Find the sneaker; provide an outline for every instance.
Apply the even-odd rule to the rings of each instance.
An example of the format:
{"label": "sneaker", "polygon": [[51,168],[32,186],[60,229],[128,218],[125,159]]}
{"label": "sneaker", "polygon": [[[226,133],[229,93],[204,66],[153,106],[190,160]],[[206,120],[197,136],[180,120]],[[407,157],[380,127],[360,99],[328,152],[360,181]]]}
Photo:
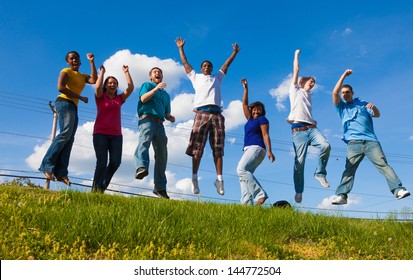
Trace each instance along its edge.
{"label": "sneaker", "polygon": [[332,204],[335,205],[340,205],[347,204],[347,198],[342,195],[338,195],[334,200],[333,198]]}
{"label": "sneaker", "polygon": [[218,179],[216,180],[215,180],[214,184],[218,193],[221,195],[224,195],[224,181],[219,181]]}
{"label": "sneaker", "polygon": [[136,170],[135,177],[136,179],[140,180],[147,176],[148,174],[148,170],[144,167],[140,167]]}
{"label": "sneaker", "polygon": [[296,193],[295,197],[295,201],[298,203],[301,203],[302,201],[302,193]]}
{"label": "sneaker", "polygon": [[165,190],[154,190],[153,193],[159,197],[167,199],[171,199],[170,198]]}
{"label": "sneaker", "polygon": [[326,179],[327,178],[315,175],[315,179],[317,179],[323,187],[328,188],[330,187],[330,185]]}
{"label": "sneaker", "polygon": [[409,196],[410,194],[410,192],[404,189],[400,189],[397,193],[396,197],[398,200]]}
{"label": "sneaker", "polygon": [[200,192],[199,186],[198,183],[198,179],[192,179],[192,193],[195,194],[199,194]]}

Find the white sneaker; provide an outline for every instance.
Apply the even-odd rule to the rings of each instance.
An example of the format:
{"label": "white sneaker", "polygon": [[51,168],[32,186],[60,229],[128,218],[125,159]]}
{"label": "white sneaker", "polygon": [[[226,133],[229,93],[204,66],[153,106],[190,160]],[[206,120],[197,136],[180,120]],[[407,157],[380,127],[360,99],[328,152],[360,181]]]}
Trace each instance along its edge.
{"label": "white sneaker", "polygon": [[224,195],[224,181],[219,181],[218,179],[216,180],[215,180],[214,184],[218,193],[221,195]]}
{"label": "white sneaker", "polygon": [[315,175],[315,177],[314,175],[315,179],[317,179],[323,187],[328,188],[330,187],[330,185],[326,179],[327,178],[323,177]]}
{"label": "white sneaker", "polygon": [[338,195],[334,200],[333,198],[332,204],[335,205],[340,205],[347,204],[347,198],[346,198],[342,195]]}
{"label": "white sneaker", "polygon": [[192,193],[195,194],[199,194],[200,192],[199,186],[198,183],[198,179],[192,179]]}
{"label": "white sneaker", "polygon": [[397,194],[396,197],[398,200],[409,196],[410,194],[410,192],[404,189],[400,189]]}
{"label": "white sneaker", "polygon": [[302,201],[302,193],[296,193],[295,197],[295,201],[298,203],[301,203]]}

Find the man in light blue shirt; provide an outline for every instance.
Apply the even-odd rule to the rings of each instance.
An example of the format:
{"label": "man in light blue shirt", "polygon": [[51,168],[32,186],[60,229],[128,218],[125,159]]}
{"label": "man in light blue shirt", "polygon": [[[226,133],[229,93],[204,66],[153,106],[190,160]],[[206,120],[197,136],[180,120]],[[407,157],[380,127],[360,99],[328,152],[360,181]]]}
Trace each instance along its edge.
{"label": "man in light blue shirt", "polygon": [[[354,94],[352,87],[349,85],[343,85],[344,79],[348,76],[352,74],[352,70],[347,69],[342,75],[334,88],[332,98],[341,119],[343,127],[343,140],[347,145],[347,155],[345,169],[342,175],[341,182],[336,191],[336,196],[332,202],[335,205],[347,204],[348,193],[352,190],[356,169],[366,155],[374,165],[386,179],[390,190],[397,199],[401,199],[410,195],[410,192],[403,187],[399,178],[392,168],[388,164],[386,158],[379,142],[374,132],[373,121],[373,117],[379,118],[380,114],[379,110],[374,104],[359,100],[358,98],[353,98]],[[341,98],[339,93],[341,90]]]}

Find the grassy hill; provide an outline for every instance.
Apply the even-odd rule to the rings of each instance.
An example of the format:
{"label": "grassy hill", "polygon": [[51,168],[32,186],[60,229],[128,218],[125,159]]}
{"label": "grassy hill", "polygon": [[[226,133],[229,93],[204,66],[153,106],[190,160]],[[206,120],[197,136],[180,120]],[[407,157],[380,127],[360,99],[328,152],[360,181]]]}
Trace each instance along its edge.
{"label": "grassy hill", "polygon": [[138,259],[157,260],[238,259],[242,260],[253,259],[311,260],[356,259],[374,260],[413,259],[413,223],[390,220],[366,220],[302,213],[293,209],[284,209],[272,207],[250,207],[232,204],[202,203],[152,198],[127,197],[66,191],[49,191],[37,188],[3,185],[0,189],[0,221],[1,225],[0,240],[0,259],[43,259],[86,260],[96,259],[117,260]]}

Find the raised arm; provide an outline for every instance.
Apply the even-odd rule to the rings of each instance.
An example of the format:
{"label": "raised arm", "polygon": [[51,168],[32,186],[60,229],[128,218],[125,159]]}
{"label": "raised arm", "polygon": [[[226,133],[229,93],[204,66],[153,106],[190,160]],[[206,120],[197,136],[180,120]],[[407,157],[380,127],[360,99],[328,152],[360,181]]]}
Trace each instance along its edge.
{"label": "raised arm", "polygon": [[242,83],[244,89],[243,93],[242,104],[244,114],[247,120],[249,119],[251,114],[249,109],[248,106],[248,83],[246,79],[245,78],[241,80],[241,84]]}
{"label": "raised arm", "polygon": [[267,150],[268,159],[272,161],[273,162],[275,161],[275,157],[272,152],[271,143],[269,133],[269,124],[262,124],[261,126],[260,124],[261,131],[263,136],[264,142],[266,146]]}
{"label": "raised arm", "polygon": [[297,85],[298,81],[299,69],[299,58],[298,60],[299,55],[301,52],[298,48],[295,52],[294,56],[293,65],[293,70],[292,83],[293,85]]}
{"label": "raised arm", "polygon": [[225,75],[227,72],[229,67],[235,58],[237,54],[240,50],[238,43],[235,43],[232,45],[233,51],[230,56],[221,67],[220,69]]}
{"label": "raised arm", "polygon": [[180,56],[181,61],[185,69],[186,74],[190,73],[193,69],[191,65],[188,63],[184,50],[185,39],[184,41],[181,37],[177,37],[175,41],[177,46],[179,50]]}
{"label": "raised arm", "polygon": [[350,69],[346,69],[339,79],[336,84],[333,90],[332,98],[335,105],[338,105],[341,99],[340,96],[340,91],[342,87],[344,81],[346,77],[352,74],[352,70]]}
{"label": "raised arm", "polygon": [[92,53],[88,53],[87,56],[88,61],[89,59],[91,69],[91,73],[89,77],[87,78],[86,82],[90,84],[95,84],[97,80],[97,72],[94,61],[94,55]]}
{"label": "raised arm", "polygon": [[123,93],[122,96],[122,100],[125,101],[132,93],[134,89],[134,85],[130,74],[129,69],[127,65],[123,65],[122,69],[125,75],[126,81],[128,86],[127,87]]}
{"label": "raised arm", "polygon": [[105,72],[105,68],[102,64],[102,66],[100,66],[100,70],[95,86],[95,97],[98,99],[100,99],[103,93],[103,81]]}

